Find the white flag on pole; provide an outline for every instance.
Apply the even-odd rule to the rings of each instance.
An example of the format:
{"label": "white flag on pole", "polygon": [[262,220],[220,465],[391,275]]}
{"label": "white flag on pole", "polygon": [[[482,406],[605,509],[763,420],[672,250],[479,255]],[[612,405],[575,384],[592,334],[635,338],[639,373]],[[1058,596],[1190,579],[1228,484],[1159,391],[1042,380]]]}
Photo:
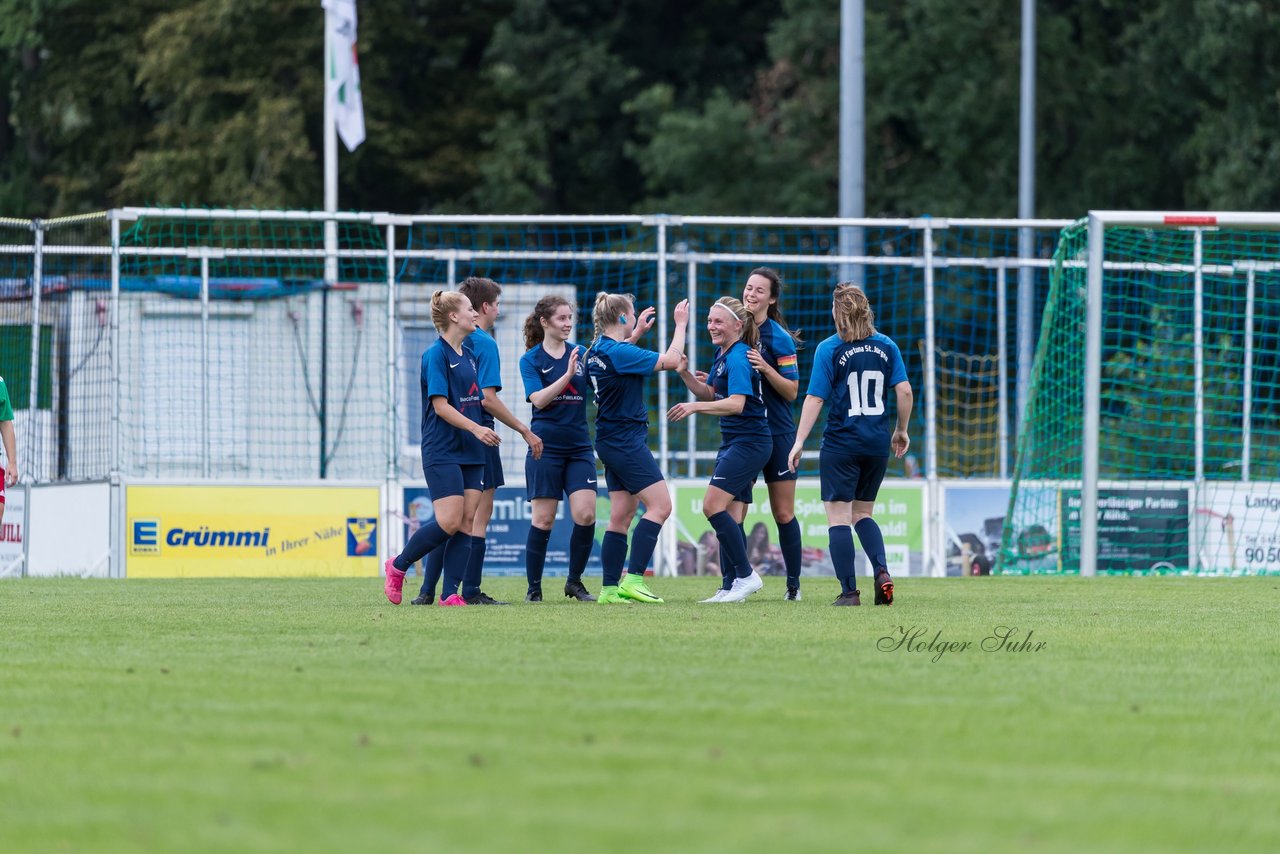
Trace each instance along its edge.
{"label": "white flag on pole", "polygon": [[338,134],[349,151],[353,151],[365,140],[365,130],[357,53],[357,20],[355,0],[322,0],[321,6],[326,10],[326,25],[330,30],[330,54],[327,58],[327,97],[332,98],[334,120]]}

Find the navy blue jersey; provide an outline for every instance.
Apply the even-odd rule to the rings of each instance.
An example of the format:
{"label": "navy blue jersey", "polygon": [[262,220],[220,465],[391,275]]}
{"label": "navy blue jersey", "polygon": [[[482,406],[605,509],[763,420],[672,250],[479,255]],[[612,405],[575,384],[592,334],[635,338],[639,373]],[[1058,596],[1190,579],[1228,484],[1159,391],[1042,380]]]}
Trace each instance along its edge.
{"label": "navy blue jersey", "polygon": [[889,456],[893,422],[886,404],[887,391],[908,379],[898,346],[888,337],[878,333],[869,338],[847,343],[834,334],[816,348],[808,394],[826,400],[827,420],[821,448],[851,455]]}
{"label": "navy blue jersey", "polygon": [[442,396],[466,418],[478,424],[483,422],[482,392],[478,383],[474,355],[465,343],[461,353],[456,351],[441,337],[423,353],[421,371],[423,415],[422,424],[422,452],[424,464],[476,465],[484,463],[486,446],[470,433],[447,423],[435,413],[431,397]]}
{"label": "navy blue jersey", "polygon": [[[760,328],[760,351],[766,362],[787,380],[798,380],[797,352],[793,338],[778,322],[767,318]],[[796,431],[792,408],[792,402],[782,397],[766,379],[762,386],[764,402],[772,435],[788,435]]]}
{"label": "navy blue jersey", "polygon": [[717,400],[740,394],[746,396],[741,414],[721,417],[720,422],[723,441],[726,445],[743,436],[758,438],[769,437],[766,411],[761,392],[762,379],[758,371],[751,365],[747,355],[750,348],[745,342],[737,341],[725,352],[717,348],[708,378]]}
{"label": "navy blue jersey", "polygon": [[[472,350],[475,356],[479,387],[483,389],[490,388],[501,389],[501,377],[499,347],[491,335],[477,325],[476,329],[464,340],[464,344]],[[486,411],[482,411],[482,424],[492,429],[495,425],[495,418]]]}
{"label": "navy blue jersey", "polygon": [[574,375],[562,391],[543,410],[534,406],[530,426],[534,433],[542,438],[546,449],[566,453],[592,450],[586,422],[586,397],[585,348],[578,345],[567,344],[561,358],[555,358],[540,344],[521,356],[519,366],[527,400],[535,393],[557,382],[565,374],[571,352],[576,350],[579,356]]}
{"label": "navy blue jersey", "polygon": [[601,336],[592,347],[588,355],[587,372],[593,387],[597,407],[596,428],[597,441],[639,436],[643,440],[647,437],[648,423],[648,411],[645,395],[645,380],[653,371],[660,357],[659,353],[641,348],[631,343]]}

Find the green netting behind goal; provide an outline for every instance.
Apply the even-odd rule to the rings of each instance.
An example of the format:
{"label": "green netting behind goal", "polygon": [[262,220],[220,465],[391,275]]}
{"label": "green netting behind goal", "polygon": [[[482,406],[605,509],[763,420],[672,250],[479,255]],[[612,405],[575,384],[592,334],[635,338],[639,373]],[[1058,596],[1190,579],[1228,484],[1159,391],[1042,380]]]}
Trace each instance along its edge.
{"label": "green netting behind goal", "polygon": [[[1101,572],[1227,574],[1280,573],[1280,272],[1280,235],[1270,231],[1111,227],[1106,230],[1103,300],[1097,571]],[[1053,263],[1051,285],[1033,370],[1030,399],[1018,445],[1013,489],[1002,538],[1000,570],[1007,573],[1078,572],[1083,435],[1088,228],[1081,223],[1064,230]],[[1196,308],[1196,233],[1201,237],[1202,310]],[[1196,382],[1197,354],[1202,365],[1202,382]]]}

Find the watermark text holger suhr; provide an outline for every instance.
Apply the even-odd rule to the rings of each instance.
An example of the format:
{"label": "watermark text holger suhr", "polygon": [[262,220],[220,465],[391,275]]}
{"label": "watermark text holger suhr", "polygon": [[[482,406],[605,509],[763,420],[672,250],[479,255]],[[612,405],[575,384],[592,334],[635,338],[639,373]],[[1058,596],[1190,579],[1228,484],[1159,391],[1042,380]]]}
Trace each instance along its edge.
{"label": "watermark text holger suhr", "polygon": [[899,625],[889,634],[877,640],[877,649],[883,652],[900,652],[928,654],[935,663],[941,660],[945,654],[978,651],[989,653],[1025,653],[1042,651],[1048,646],[1046,641],[1033,640],[1034,630],[1023,631],[1014,626],[995,626],[991,633],[979,641],[946,639],[941,630],[931,631],[928,627]]}

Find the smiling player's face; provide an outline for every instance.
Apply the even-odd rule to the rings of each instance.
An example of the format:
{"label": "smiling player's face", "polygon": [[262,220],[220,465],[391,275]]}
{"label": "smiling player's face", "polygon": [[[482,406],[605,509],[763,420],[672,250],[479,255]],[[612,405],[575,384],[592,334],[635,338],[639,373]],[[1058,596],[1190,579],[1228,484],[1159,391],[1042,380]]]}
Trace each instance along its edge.
{"label": "smiling player's face", "polygon": [[759,316],[761,310],[767,310],[768,306],[776,302],[776,298],[771,297],[771,282],[762,275],[752,275],[747,281],[744,286],[742,301],[749,311]]}
{"label": "smiling player's face", "polygon": [[541,320],[542,325],[547,337],[559,341],[567,341],[574,331],[574,311],[572,307],[567,305],[557,307],[551,318]]}
{"label": "smiling player's face", "polygon": [[712,343],[723,348],[735,342],[740,335],[742,323],[727,309],[722,306],[716,305],[709,310],[707,321],[707,327]]}
{"label": "smiling player's face", "polygon": [[479,315],[474,308],[469,306],[464,309],[451,314],[451,318],[455,325],[468,334],[475,331]]}

